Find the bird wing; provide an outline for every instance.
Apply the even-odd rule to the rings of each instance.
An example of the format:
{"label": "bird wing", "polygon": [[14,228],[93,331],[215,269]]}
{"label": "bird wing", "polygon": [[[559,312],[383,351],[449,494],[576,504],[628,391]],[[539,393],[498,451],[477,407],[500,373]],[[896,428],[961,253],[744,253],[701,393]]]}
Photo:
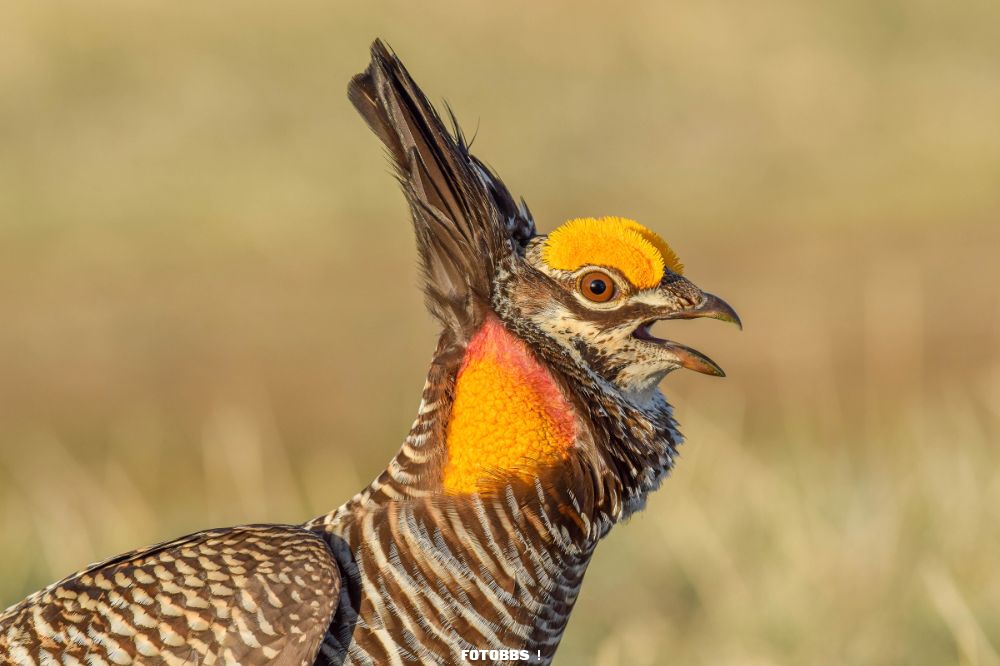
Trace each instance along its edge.
{"label": "bird wing", "polygon": [[372,60],[366,71],[352,78],[347,96],[388,150],[412,213],[418,249],[425,278],[425,292],[430,309],[452,333],[469,335],[479,324],[490,302],[492,285],[505,263],[513,261],[536,230],[524,201],[516,202],[503,184],[481,161],[472,156],[452,113],[454,135],[446,128],[442,120],[396,56],[378,39],[371,47]]}
{"label": "bird wing", "polygon": [[341,578],[339,568],[323,538],[298,526],[260,525],[204,531],[107,560],[46,588],[0,614],[0,663],[27,664],[112,664],[135,663],[196,664],[311,664],[331,623],[340,596]]}

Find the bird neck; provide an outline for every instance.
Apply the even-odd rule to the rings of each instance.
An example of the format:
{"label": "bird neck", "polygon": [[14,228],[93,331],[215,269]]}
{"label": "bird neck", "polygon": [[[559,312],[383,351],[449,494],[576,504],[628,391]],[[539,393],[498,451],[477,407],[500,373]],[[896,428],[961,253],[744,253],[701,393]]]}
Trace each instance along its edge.
{"label": "bird neck", "polygon": [[489,314],[466,344],[457,344],[445,334],[439,341],[423,390],[417,416],[399,452],[371,484],[335,511],[313,522],[333,525],[345,516],[398,502],[430,498],[438,505],[465,506],[472,497],[487,501],[497,497],[531,509],[528,515],[544,515],[553,530],[572,535],[569,551],[582,552],[606,533],[614,523],[641,507],[672,465],[680,439],[668,405],[658,392],[643,405],[636,405],[588,369],[575,364],[551,340],[532,331],[516,330]]}

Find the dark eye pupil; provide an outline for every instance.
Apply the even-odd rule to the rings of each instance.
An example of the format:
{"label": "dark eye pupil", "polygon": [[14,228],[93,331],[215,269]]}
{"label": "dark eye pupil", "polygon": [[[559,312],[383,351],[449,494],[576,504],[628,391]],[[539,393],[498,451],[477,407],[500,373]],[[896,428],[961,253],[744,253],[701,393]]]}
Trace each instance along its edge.
{"label": "dark eye pupil", "polygon": [[596,295],[602,295],[607,290],[607,286],[604,280],[596,279],[590,282],[589,288],[592,293]]}

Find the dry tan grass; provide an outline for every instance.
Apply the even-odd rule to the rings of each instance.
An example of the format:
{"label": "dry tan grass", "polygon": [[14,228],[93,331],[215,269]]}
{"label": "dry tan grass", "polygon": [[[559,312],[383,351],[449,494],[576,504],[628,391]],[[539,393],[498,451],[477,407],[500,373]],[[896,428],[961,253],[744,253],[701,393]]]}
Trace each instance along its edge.
{"label": "dry tan grass", "polygon": [[529,202],[543,229],[580,214],[626,214],[646,222],[675,244],[695,281],[735,304],[748,325],[742,336],[708,321],[678,324],[665,333],[706,350],[731,373],[725,381],[677,374],[664,384],[688,435],[681,466],[645,511],[601,546],[560,654],[561,664],[997,664],[1000,645],[1000,454],[1000,269],[1000,132],[1000,6],[892,2],[628,3],[624,5],[379,3],[346,12],[324,3],[141,6],[119,1],[0,6],[0,319],[0,606],[99,557],[202,527],[251,521],[298,521],[335,506],[373,476],[395,448],[410,422],[435,333],[419,301],[405,212],[376,146],[343,97],[346,79],[364,65],[368,41],[386,36],[435,99],[446,94],[483,154]]}

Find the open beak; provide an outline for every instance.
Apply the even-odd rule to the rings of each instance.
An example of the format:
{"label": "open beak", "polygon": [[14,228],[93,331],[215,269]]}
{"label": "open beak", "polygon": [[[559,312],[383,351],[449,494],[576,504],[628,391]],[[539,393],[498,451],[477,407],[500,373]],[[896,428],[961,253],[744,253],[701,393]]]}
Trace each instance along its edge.
{"label": "open beak", "polygon": [[738,315],[730,305],[720,298],[710,293],[704,293],[704,299],[699,305],[674,312],[662,317],[662,319],[673,319],[712,318],[735,324],[742,330],[742,323]]}
{"label": "open beak", "polygon": [[719,365],[697,350],[675,342],[654,337],[649,330],[656,321],[672,319],[712,318],[735,324],[742,330],[742,324],[738,315],[730,305],[720,298],[712,294],[705,293],[701,302],[693,306],[671,312],[642,324],[632,335],[638,339],[657,344],[674,358],[679,366],[701,373],[720,377],[724,377],[725,373]]}

